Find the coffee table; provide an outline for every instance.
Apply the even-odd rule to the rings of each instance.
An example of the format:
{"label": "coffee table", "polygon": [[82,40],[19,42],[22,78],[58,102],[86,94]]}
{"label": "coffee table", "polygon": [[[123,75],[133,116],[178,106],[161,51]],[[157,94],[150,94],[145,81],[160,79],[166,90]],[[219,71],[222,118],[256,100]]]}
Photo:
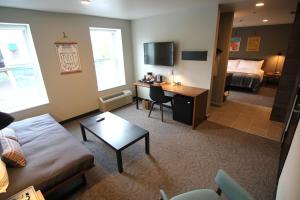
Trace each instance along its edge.
{"label": "coffee table", "polygon": [[[116,153],[118,168],[118,170],[121,174],[123,171],[122,156],[121,152],[129,146],[142,139],[145,138],[145,151],[148,155],[150,150],[149,143],[149,133],[148,131],[133,124],[109,112],[106,112],[99,115],[91,117],[86,118],[80,121],[80,124],[83,140],[87,141],[85,129],[87,130],[101,140],[115,151]],[[105,119],[101,121],[96,121],[101,118]]]}

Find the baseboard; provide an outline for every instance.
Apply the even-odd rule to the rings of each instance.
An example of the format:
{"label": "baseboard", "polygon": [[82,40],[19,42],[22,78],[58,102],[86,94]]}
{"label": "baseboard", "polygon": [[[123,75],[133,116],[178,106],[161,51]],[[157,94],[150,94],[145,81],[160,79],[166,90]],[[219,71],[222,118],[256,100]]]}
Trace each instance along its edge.
{"label": "baseboard", "polygon": [[77,116],[64,120],[59,122],[60,124],[64,124],[78,119],[89,116],[90,115],[97,114],[101,114],[102,112],[98,109],[91,111]]}
{"label": "baseboard", "polygon": [[211,102],[211,105],[220,107],[223,106],[223,103]]}

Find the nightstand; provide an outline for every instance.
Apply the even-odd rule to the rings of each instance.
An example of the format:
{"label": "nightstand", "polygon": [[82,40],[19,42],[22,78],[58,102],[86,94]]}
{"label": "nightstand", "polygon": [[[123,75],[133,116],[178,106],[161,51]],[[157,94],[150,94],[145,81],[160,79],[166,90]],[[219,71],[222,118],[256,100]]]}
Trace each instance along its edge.
{"label": "nightstand", "polygon": [[280,76],[281,78],[281,73],[268,72],[264,74],[263,79],[263,83],[266,84],[278,85],[279,84]]}

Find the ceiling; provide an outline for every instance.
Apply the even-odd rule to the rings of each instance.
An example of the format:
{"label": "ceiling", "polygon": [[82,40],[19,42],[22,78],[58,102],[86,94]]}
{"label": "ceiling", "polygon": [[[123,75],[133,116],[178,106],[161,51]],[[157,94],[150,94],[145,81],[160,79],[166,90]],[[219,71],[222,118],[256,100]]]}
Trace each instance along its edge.
{"label": "ceiling", "polygon": [[[247,1],[239,2],[238,3],[226,4],[222,6],[222,10],[235,10],[234,19],[234,27],[256,26],[265,25],[280,24],[284,24],[293,23],[295,15],[290,13],[296,11],[297,3],[300,0],[256,0],[258,1],[252,0]],[[262,7],[257,7],[254,5],[258,2],[264,2],[265,5]],[[267,19],[270,20],[266,23],[262,22],[263,19]]]}
{"label": "ceiling", "polygon": [[[176,11],[177,10],[197,6],[206,5],[215,2],[221,3],[223,11],[230,11],[234,10],[235,12],[234,27],[242,26],[250,26],[272,24],[279,24],[292,23],[294,16],[290,14],[291,11],[295,11],[296,5],[298,0],[257,0],[264,2],[266,6],[259,8],[255,8],[256,0],[92,0],[91,4],[87,5],[80,4],[80,0],[0,0],[0,6],[29,9],[54,12],[70,13],[74,13],[106,17],[126,19],[130,20],[148,17]],[[267,23],[262,23],[262,19],[266,18],[270,21]]]}

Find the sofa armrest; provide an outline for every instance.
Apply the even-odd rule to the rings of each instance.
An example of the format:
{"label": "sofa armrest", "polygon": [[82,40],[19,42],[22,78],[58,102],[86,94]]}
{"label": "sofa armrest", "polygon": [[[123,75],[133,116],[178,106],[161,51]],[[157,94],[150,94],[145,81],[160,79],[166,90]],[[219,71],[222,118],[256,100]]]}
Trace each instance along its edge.
{"label": "sofa armrest", "polygon": [[160,193],[161,200],[169,200],[165,192],[164,193],[164,189],[163,191],[161,188]]}
{"label": "sofa armrest", "polygon": [[215,178],[215,182],[217,183],[219,187],[228,199],[235,200],[241,200],[239,199],[248,200],[254,200],[254,198],[241,186],[223,170],[219,170]]}

